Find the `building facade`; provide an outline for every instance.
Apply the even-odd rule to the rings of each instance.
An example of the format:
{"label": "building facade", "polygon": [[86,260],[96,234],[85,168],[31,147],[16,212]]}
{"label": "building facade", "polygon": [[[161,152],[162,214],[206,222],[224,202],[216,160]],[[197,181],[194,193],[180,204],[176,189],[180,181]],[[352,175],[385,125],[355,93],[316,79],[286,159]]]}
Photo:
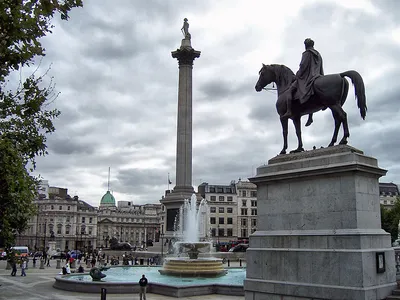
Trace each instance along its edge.
{"label": "building facade", "polygon": [[389,209],[393,207],[397,198],[399,195],[399,190],[397,185],[393,183],[379,183],[380,204]]}
{"label": "building facade", "polygon": [[205,182],[198,186],[198,194],[207,201],[209,208],[209,235],[214,243],[227,242],[237,239],[238,235],[237,228],[237,196],[235,184],[233,181],[228,185],[211,185]]}
{"label": "building facade", "polygon": [[238,235],[238,239],[248,239],[251,234],[256,231],[257,227],[257,186],[249,181],[242,181],[240,178],[236,184],[237,198],[238,207],[237,210],[238,211],[237,218],[238,230],[237,228]]}
{"label": "building facade", "polygon": [[115,203],[115,199],[111,193],[108,191],[102,198],[98,212],[98,233],[97,242],[100,247],[109,247],[109,241],[111,238],[115,238],[120,242],[126,242],[138,247],[148,241],[158,242],[160,237],[161,221],[162,209],[161,204],[154,204],[136,205],[130,201],[119,201],[117,206]]}
{"label": "building facade", "polygon": [[77,249],[89,251],[97,247],[97,209],[84,201],[80,200],[78,196],[72,197],[69,196],[66,189],[48,186],[48,181],[42,181],[38,191],[39,197],[34,202],[37,207],[37,214],[29,220],[27,230],[18,236],[16,240],[16,245],[25,245],[34,250],[41,250],[45,249],[50,241],[55,242],[55,248],[63,251],[67,249]]}

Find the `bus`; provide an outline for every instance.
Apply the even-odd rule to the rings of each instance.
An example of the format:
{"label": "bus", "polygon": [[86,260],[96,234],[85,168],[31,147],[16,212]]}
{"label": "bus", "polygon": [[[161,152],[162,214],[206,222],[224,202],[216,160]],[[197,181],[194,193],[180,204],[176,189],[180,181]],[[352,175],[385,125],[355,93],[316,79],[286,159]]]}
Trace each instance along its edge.
{"label": "bus", "polygon": [[16,252],[16,256],[19,257],[27,257],[29,255],[29,251],[28,247],[24,246],[15,246],[10,249],[14,250]]}

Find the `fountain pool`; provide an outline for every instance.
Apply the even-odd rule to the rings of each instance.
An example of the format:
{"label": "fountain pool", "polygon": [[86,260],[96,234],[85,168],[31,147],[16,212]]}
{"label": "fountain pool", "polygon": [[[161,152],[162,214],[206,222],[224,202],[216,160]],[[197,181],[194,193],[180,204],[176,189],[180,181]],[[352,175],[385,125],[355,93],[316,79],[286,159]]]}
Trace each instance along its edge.
{"label": "fountain pool", "polygon": [[215,293],[231,295],[244,295],[243,282],[246,276],[246,268],[227,268],[225,276],[209,278],[201,277],[164,276],[159,273],[160,267],[140,266],[125,266],[123,267],[115,266],[104,272],[108,276],[99,281],[94,283],[88,273],[81,274],[61,275],[55,277],[56,281],[53,286],[60,289],[81,292],[85,292],[100,293],[101,288],[106,288],[108,293],[129,293],[138,292],[139,288],[138,281],[143,273],[149,280],[148,292],[178,297],[211,294]]}

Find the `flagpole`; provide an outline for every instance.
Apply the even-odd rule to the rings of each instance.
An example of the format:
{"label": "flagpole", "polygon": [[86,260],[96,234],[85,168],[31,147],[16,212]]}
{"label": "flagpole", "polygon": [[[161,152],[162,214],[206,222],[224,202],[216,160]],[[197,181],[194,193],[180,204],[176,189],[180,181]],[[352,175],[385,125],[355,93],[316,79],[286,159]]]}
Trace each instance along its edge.
{"label": "flagpole", "polygon": [[170,181],[169,173],[168,172],[168,176],[167,180],[168,186],[167,190],[169,191],[169,187]]}

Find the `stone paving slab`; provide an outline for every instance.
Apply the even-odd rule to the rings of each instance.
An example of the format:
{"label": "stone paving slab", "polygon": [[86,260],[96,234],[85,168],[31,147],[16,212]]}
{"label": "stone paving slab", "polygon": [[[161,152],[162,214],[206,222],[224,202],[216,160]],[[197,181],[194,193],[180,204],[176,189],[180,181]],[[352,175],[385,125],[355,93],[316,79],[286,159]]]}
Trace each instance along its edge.
{"label": "stone paving slab", "polygon": [[[73,300],[77,299],[88,300],[100,300],[100,294],[85,294],[59,290],[53,288],[54,277],[61,271],[55,268],[56,262],[55,260],[51,262],[52,267],[48,267],[44,269],[34,268],[31,267],[26,270],[27,277],[21,277],[19,268],[15,277],[10,276],[11,270],[5,270],[6,266],[6,261],[0,261],[0,300]],[[236,296],[218,295],[219,294],[178,298],[148,293],[147,296],[147,300],[167,300],[171,299],[194,300],[244,300],[244,297],[240,296]],[[127,294],[107,294],[107,300],[134,300],[139,299],[139,295]]]}

